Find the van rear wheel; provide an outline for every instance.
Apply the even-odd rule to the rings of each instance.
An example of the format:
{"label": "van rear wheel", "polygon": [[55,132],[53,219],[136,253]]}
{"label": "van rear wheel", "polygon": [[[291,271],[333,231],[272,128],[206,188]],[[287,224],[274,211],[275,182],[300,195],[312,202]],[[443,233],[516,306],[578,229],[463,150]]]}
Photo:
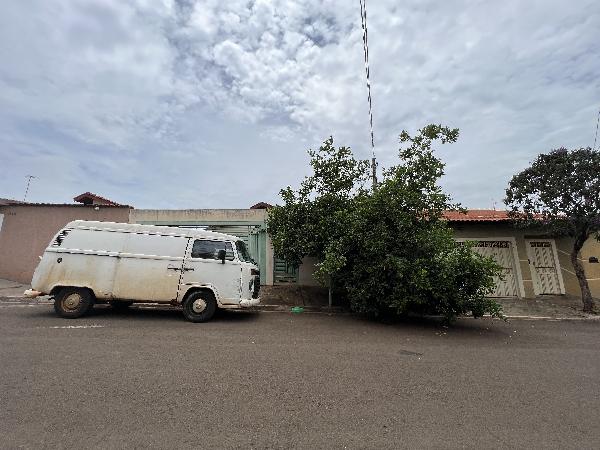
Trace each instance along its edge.
{"label": "van rear wheel", "polygon": [[183,303],[183,313],[186,319],[195,323],[208,321],[213,317],[217,308],[217,303],[215,297],[210,293],[203,291],[198,291],[192,293],[186,297]]}
{"label": "van rear wheel", "polygon": [[54,306],[55,312],[60,316],[66,318],[78,318],[86,314],[93,306],[94,301],[93,296],[89,290],[80,288],[62,288],[55,297]]}

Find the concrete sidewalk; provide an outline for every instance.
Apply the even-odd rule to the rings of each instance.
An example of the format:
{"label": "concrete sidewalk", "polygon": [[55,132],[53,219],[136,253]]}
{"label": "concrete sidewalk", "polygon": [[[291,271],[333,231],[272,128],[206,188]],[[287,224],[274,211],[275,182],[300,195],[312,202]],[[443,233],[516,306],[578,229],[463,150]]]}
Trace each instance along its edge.
{"label": "concrete sidewalk", "polygon": [[[532,298],[508,298],[498,299],[498,302],[502,305],[505,315],[510,318],[530,317],[556,319],[557,318],[581,319],[588,318],[600,318],[598,315],[584,313],[581,298],[573,296],[564,295],[564,296],[545,295]],[[595,309],[598,310],[598,304]]]}
{"label": "concrete sidewalk", "polygon": [[4,279],[0,279],[0,297],[10,298],[23,297],[24,290],[30,289],[30,285]]}
{"label": "concrete sidewalk", "polygon": [[[509,318],[536,318],[559,319],[575,319],[600,318],[600,316],[587,314],[582,311],[582,303],[580,297],[568,296],[539,296],[533,299],[519,298],[501,298],[496,300],[502,305],[505,315]],[[334,306],[330,311],[328,304],[327,289],[319,287],[303,287],[292,285],[279,285],[277,286],[268,286],[261,288],[261,308],[267,310],[289,311],[294,306],[301,306],[307,311],[313,311],[318,310],[336,312],[343,311],[342,305],[337,305],[334,298]]]}

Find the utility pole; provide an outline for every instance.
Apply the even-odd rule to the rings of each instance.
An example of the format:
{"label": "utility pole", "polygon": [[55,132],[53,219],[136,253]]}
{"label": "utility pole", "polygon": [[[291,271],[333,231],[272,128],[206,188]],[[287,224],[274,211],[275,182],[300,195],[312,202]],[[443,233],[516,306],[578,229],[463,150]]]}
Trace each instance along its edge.
{"label": "utility pole", "polygon": [[27,184],[25,193],[23,201],[27,201],[26,200],[28,193],[31,181],[32,178],[36,178],[36,177],[32,175],[28,175],[25,177],[29,180],[27,180]]}

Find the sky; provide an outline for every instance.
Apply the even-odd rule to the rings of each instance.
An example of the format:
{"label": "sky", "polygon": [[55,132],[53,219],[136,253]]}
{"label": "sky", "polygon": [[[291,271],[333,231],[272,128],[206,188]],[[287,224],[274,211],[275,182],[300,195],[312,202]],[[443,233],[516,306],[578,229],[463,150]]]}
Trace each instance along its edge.
{"label": "sky", "polygon": [[[246,208],[259,201],[280,203],[279,190],[288,185],[296,187],[309,172],[307,149],[316,148],[331,134],[338,146],[350,146],[358,158],[371,158],[359,1],[202,0],[21,0],[4,3],[0,21],[0,197],[23,199],[28,175],[35,175],[26,200],[36,202],[71,202],[73,197],[87,190],[137,208]],[[412,133],[431,122],[461,129],[458,143],[439,147],[438,154],[447,165],[441,184],[453,199],[470,208],[500,208],[510,176],[527,167],[536,155],[562,146],[573,148],[592,146],[600,104],[600,3],[596,0],[478,0],[367,0],[375,149],[380,169],[398,163],[398,136],[403,129]]]}

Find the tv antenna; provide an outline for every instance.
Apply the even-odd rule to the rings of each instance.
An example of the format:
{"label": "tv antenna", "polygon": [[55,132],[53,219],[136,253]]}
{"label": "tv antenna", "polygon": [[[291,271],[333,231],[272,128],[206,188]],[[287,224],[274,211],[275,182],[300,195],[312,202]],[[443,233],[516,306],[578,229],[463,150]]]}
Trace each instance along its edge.
{"label": "tv antenna", "polygon": [[370,78],[368,42],[367,17],[366,4],[366,0],[359,0],[361,11],[361,24],[363,32],[363,44],[365,67],[366,80],[368,95],[369,117],[370,131],[372,155],[371,165],[372,167],[372,183],[374,189],[377,185],[376,160],[375,155],[374,140],[373,125],[372,102]]}
{"label": "tv antenna", "polygon": [[28,175],[25,177],[29,180],[27,180],[26,190],[24,196],[23,201],[27,201],[26,200],[30,186],[31,180],[32,178],[36,178],[37,177],[32,175]]}

